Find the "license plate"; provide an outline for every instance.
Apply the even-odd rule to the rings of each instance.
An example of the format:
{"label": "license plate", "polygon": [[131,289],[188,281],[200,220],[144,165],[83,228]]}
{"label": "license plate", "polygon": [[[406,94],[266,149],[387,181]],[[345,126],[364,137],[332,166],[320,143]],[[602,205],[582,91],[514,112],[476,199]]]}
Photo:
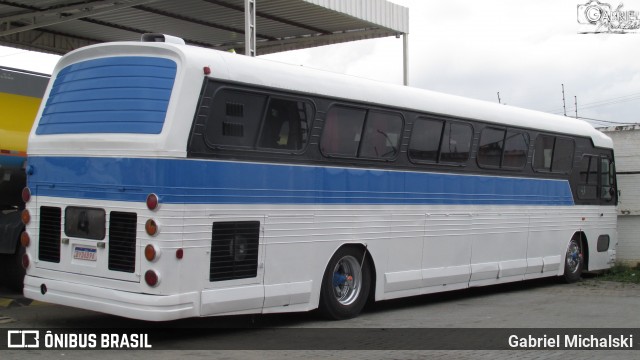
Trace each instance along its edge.
{"label": "license plate", "polygon": [[97,261],[97,250],[96,248],[84,247],[75,247],[74,249],[74,253],[73,258],[76,259],[90,261]]}

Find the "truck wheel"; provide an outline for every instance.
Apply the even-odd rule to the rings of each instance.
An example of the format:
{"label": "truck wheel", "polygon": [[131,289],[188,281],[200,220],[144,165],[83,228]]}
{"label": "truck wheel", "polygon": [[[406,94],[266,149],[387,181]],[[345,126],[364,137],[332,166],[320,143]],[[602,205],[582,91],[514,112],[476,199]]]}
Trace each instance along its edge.
{"label": "truck wheel", "polygon": [[6,286],[11,289],[18,291],[22,291],[23,287],[24,278],[26,271],[22,265],[22,258],[25,253],[25,248],[18,242],[16,250],[14,254],[5,254],[4,256],[6,260],[4,281]]}
{"label": "truck wheel", "polygon": [[351,318],[357,316],[361,311],[367,301],[371,285],[371,276],[368,263],[362,263],[364,256],[363,251],[350,247],[342,247],[332,257],[328,264],[324,274],[321,286],[320,303],[320,310],[324,316],[330,319],[338,320]]}

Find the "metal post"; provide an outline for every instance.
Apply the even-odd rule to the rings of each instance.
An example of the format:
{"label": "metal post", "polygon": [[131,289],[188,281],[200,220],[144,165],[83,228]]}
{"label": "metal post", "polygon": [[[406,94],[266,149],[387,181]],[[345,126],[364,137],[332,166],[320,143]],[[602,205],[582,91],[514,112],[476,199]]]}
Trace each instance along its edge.
{"label": "metal post", "polygon": [[255,0],[245,0],[245,55],[250,56],[256,56],[256,40],[255,7]]}
{"label": "metal post", "polygon": [[409,52],[409,48],[408,33],[404,33],[403,36],[403,85],[407,86],[408,84]]}

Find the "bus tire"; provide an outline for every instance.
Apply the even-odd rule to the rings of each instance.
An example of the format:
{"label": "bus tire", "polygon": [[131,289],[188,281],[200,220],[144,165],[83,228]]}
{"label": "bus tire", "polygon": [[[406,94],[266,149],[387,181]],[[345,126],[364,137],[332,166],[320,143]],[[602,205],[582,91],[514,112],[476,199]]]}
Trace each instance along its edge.
{"label": "bus tire", "polygon": [[[323,316],[329,319],[338,320],[353,318],[359,314],[367,302],[371,285],[371,270],[362,250],[352,247],[342,247],[331,258],[324,273],[321,287],[319,308]],[[361,261],[365,261],[364,265]]]}
{"label": "bus tire", "polygon": [[584,262],[584,257],[582,251],[582,247],[579,239],[573,238],[568,244],[565,257],[564,268],[563,280],[567,283],[573,283],[579,280],[581,276],[583,270]]}

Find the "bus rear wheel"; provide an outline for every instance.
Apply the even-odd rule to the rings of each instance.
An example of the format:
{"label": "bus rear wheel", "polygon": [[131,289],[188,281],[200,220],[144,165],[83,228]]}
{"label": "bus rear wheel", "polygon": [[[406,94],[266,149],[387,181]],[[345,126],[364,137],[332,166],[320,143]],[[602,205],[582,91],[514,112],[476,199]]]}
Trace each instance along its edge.
{"label": "bus rear wheel", "polygon": [[357,248],[349,247],[342,247],[332,257],[328,264],[324,274],[321,286],[320,303],[320,311],[326,318],[337,320],[352,318],[358,315],[366,303],[368,298],[371,285],[371,275],[369,265],[366,260],[365,253]]}
{"label": "bus rear wheel", "polygon": [[583,269],[584,263],[584,259],[580,242],[580,240],[573,238],[569,243],[567,247],[565,258],[564,267],[564,273],[563,278],[566,283],[572,283],[577,281],[580,279]]}

